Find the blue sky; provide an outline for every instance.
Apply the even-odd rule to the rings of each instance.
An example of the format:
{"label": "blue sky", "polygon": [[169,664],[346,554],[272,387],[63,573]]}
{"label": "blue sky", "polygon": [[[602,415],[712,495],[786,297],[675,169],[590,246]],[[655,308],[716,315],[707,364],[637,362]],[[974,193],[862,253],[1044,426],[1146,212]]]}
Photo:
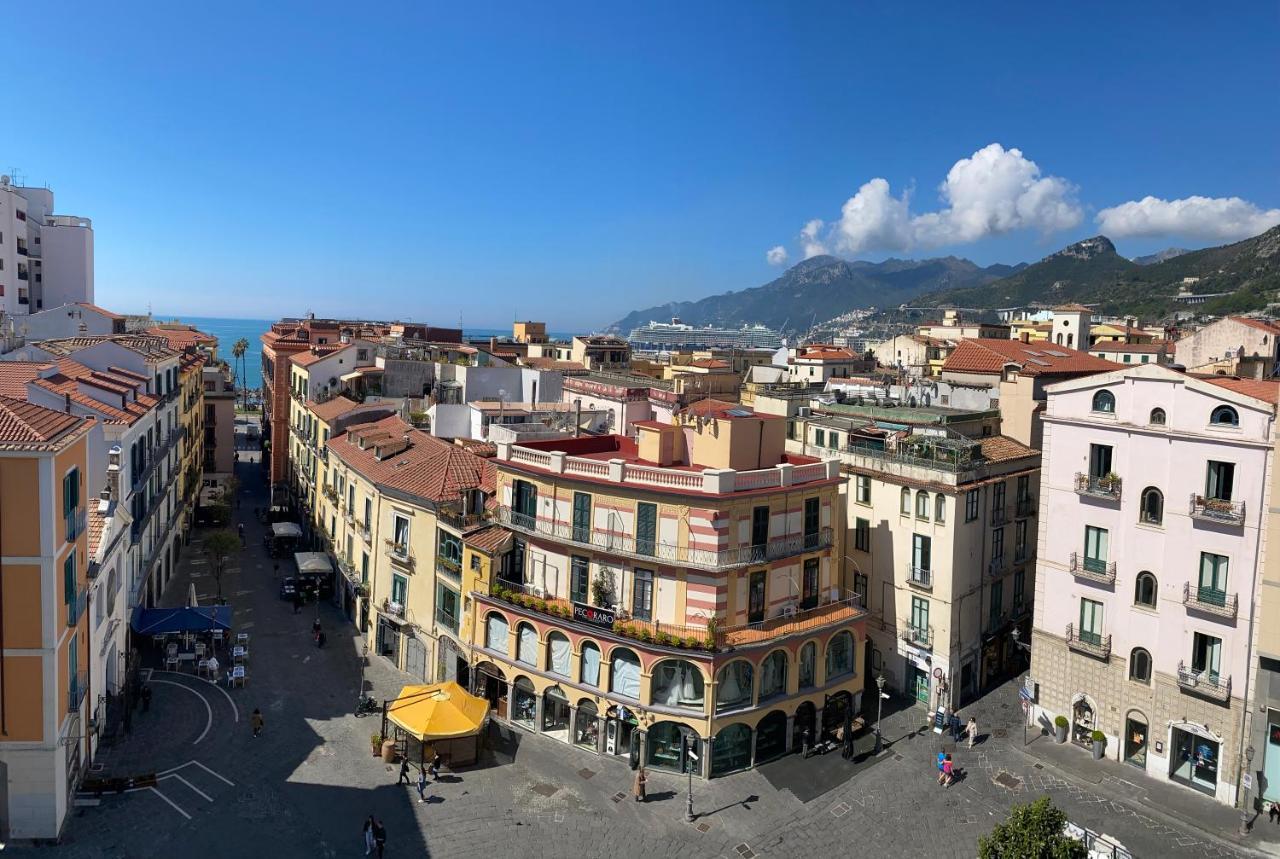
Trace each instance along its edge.
{"label": "blue sky", "polygon": [[1276,47],[1280,36],[1274,4],[1240,4],[1227,14],[1165,4],[850,4],[337,4],[161,4],[27,5],[23,31],[57,35],[26,43],[25,60],[11,68],[22,107],[4,113],[0,167],[55,190],[59,210],[94,218],[99,302],[120,310],[262,318],[306,312],[394,317],[473,326],[504,325],[515,316],[543,318],[555,329],[601,327],[633,308],[762,284],[783,270],[765,257],[804,258],[803,226],[818,219],[809,248],[859,257],[961,255],[981,263],[1029,261],[1108,226],[1122,253],[1133,255],[1172,245],[1207,246],[1280,220]]}

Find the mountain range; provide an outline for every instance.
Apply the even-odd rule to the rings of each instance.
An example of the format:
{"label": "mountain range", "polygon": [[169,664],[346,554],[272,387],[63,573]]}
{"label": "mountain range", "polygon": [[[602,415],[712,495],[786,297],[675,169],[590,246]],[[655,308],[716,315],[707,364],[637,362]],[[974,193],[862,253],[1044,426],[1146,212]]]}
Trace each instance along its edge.
{"label": "mountain range", "polygon": [[858,308],[897,306],[921,294],[984,285],[1016,273],[1024,267],[998,264],[983,268],[966,259],[951,257],[916,260],[889,259],[878,263],[845,260],[821,254],[798,263],[771,282],[753,288],[710,296],[696,301],[674,302],[631,312],[610,326],[626,336],[632,329],[652,321],[667,322],[674,316],[691,325],[740,326],[746,324],[762,324],[780,331],[804,331],[815,321],[823,321]]}
{"label": "mountain range", "polygon": [[1257,236],[1229,245],[1187,252],[1144,265],[1120,256],[1110,240],[1101,235],[1071,245],[1009,276],[975,287],[943,289],[918,297],[914,303],[927,306],[953,306],[984,309],[1042,304],[1081,303],[1096,305],[1099,313],[1128,313],[1156,319],[1181,305],[1174,298],[1183,290],[1212,297],[1195,309],[1214,314],[1262,309],[1271,302],[1280,286],[1280,226]]}
{"label": "mountain range", "polygon": [[688,324],[736,326],[759,323],[783,332],[803,332],[813,325],[861,308],[892,310],[905,303],[925,307],[951,306],[981,310],[1042,304],[1087,303],[1108,314],[1132,314],[1154,319],[1187,305],[1174,300],[1181,290],[1212,296],[1194,309],[1215,314],[1263,309],[1274,300],[1280,285],[1280,226],[1262,234],[1230,245],[1191,251],[1175,248],[1132,260],[1121,257],[1108,237],[1098,236],[1074,243],[1033,264],[979,266],[966,259],[951,257],[920,260],[850,261],[823,255],[804,260],[763,286],[634,311],[611,326],[625,336],[636,326],[677,317]]}

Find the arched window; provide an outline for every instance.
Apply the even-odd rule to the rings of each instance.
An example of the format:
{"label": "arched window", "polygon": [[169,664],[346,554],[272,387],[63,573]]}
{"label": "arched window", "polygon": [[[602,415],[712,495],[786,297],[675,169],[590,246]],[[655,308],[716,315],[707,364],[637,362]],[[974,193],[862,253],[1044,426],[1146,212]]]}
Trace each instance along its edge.
{"label": "arched window", "polygon": [[609,691],[638,700],[640,685],[640,662],[635,653],[625,648],[618,647],[611,651]]}
{"label": "arched window", "polygon": [[1130,679],[1138,682],[1147,683],[1151,682],[1151,672],[1152,666],[1151,657],[1148,651],[1142,648],[1134,648],[1131,652],[1129,666],[1129,675]]}
{"label": "arched window", "polygon": [[1100,390],[1094,394],[1092,401],[1092,411],[1113,414],[1115,411],[1115,397],[1109,390]]}
{"label": "arched window", "polygon": [[1141,493],[1140,521],[1144,523],[1158,525],[1162,524],[1163,510],[1163,495],[1156,487],[1148,487]]}
{"label": "arched window", "polygon": [[827,645],[826,658],[826,673],[825,678],[828,682],[834,678],[853,672],[853,639],[851,633],[847,631],[842,631],[833,636]]}
{"label": "arched window", "polygon": [[1156,608],[1157,590],[1157,582],[1155,577],[1152,573],[1144,571],[1139,573],[1136,579],[1134,601],[1135,605]]}
{"label": "arched window", "polygon": [[547,643],[548,654],[547,667],[550,672],[565,677],[570,677],[571,648],[569,641],[566,636],[558,632],[552,632],[548,634]]}
{"label": "arched window", "polygon": [[523,623],[518,626],[517,633],[517,661],[530,665],[536,666],[537,662],[538,637],[535,629],[531,624]]}
{"label": "arched window", "polygon": [[506,655],[508,652],[508,640],[509,628],[508,623],[504,616],[496,613],[490,613],[486,618],[486,647],[491,650]]}
{"label": "arched window", "polygon": [[785,694],[787,682],[787,669],[788,663],[786,651],[781,650],[775,650],[766,657],[761,664],[760,701],[776,696]]}
{"label": "arched window", "polygon": [[601,651],[595,643],[589,641],[583,643],[581,647],[580,666],[581,682],[591,686],[598,687],[601,661]]}
{"label": "arched window", "polygon": [[923,491],[918,491],[916,497],[916,517],[922,519],[929,519],[929,496],[927,492]]}
{"label": "arched window", "polygon": [[704,703],[704,680],[701,671],[691,662],[681,659],[669,659],[658,664],[652,674],[650,703],[661,706],[702,710]]}
{"label": "arched window", "polygon": [[736,660],[723,667],[718,676],[716,699],[716,711],[721,712],[750,706],[753,699],[753,669],[750,663],[745,660]]}
{"label": "arched window", "polygon": [[799,662],[799,689],[810,688],[815,685],[815,678],[816,646],[815,642],[810,642],[801,647]]}
{"label": "arched window", "polygon": [[900,512],[904,515],[910,515],[911,509],[911,492],[909,488],[905,487],[901,490],[901,499]]}
{"label": "arched window", "polygon": [[1221,405],[1212,410],[1210,421],[1211,425],[1228,426],[1238,426],[1239,422],[1238,414],[1234,408],[1226,405]]}
{"label": "arched window", "polygon": [[1166,424],[1166,414],[1163,408],[1153,408],[1150,414],[1149,421],[1150,425],[1157,425],[1162,426]]}
{"label": "arched window", "polygon": [[940,493],[935,496],[935,506],[934,518],[937,523],[944,523],[946,520],[946,500],[944,495]]}

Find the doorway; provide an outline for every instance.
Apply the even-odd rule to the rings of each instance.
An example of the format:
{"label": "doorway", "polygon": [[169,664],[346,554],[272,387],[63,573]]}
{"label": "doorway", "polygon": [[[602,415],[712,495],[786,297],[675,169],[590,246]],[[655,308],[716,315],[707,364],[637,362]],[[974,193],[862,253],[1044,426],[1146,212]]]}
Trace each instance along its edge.
{"label": "doorway", "polygon": [[765,618],[766,574],[763,570],[750,573],[749,591],[748,623],[761,623]]}
{"label": "doorway", "polygon": [[1145,769],[1147,752],[1148,736],[1148,725],[1142,719],[1131,716],[1126,721],[1124,748],[1124,759],[1126,763]]}
{"label": "doorway", "polygon": [[1172,755],[1170,778],[1209,795],[1216,794],[1220,748],[1220,744],[1213,740],[1176,727],[1172,731],[1173,757]]}
{"label": "doorway", "polygon": [[909,695],[913,696],[916,702],[928,706],[930,702],[930,678],[928,672],[914,665],[909,663],[907,670],[907,691]]}

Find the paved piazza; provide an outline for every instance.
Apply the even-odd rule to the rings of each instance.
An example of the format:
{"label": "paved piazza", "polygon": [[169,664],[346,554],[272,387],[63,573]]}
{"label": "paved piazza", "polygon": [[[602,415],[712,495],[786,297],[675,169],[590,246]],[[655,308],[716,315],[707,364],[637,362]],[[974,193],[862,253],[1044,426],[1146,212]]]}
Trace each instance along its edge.
{"label": "paved piazza", "polygon": [[[932,733],[913,734],[924,714],[893,701],[885,732],[892,743],[886,755],[854,766],[833,756],[787,760],[758,771],[693,784],[697,823],[684,824],[685,779],[653,771],[647,805],[630,799],[631,773],[624,764],[511,729],[497,729],[481,767],[445,774],[422,805],[411,788],[395,786],[397,771],[371,756],[368,737],[379,721],[351,714],[361,676],[354,630],[328,605],[319,607],[330,645],[317,650],[310,637],[314,606],[297,615],[279,598],[252,509],[263,504],[263,487],[256,463],[240,463],[244,494],[237,515],[247,524],[248,549],[222,585],[235,608],[235,627],[252,635],[250,685],[230,692],[188,675],[154,673],[152,711],[137,716],[131,736],[99,758],[110,774],[158,773],[156,787],[103,798],[100,805],[76,809],[60,849],[11,844],[7,855],[77,857],[221,856],[328,857],[364,855],[360,823],[371,812],[385,820],[389,856],[491,857],[714,857],[864,855],[972,857],[978,837],[1004,818],[1011,804],[1047,794],[1079,824],[1116,837],[1137,857],[1246,857],[1276,846],[1260,840],[1280,831],[1262,817],[1253,836],[1236,838],[1237,814],[1187,790],[1153,781],[1120,764],[1093,762],[1087,753],[1036,738],[1024,751],[1016,684],[1007,684],[972,707],[987,738],[973,750],[955,750],[964,778],[948,790],[935,785],[932,761],[941,741]],[[193,542],[165,602],[181,602],[190,580],[204,598],[216,591]],[[379,697],[394,695],[404,677],[373,656],[365,680]],[[258,739],[252,738],[248,718],[255,706],[265,714],[266,729]]]}

